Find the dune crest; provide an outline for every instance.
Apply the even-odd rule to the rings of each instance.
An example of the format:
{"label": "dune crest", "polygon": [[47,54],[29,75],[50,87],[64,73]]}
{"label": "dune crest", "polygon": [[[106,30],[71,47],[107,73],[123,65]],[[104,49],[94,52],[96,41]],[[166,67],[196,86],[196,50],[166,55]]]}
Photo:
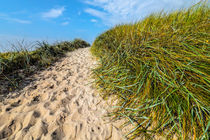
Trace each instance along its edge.
{"label": "dune crest", "polygon": [[111,123],[105,123],[106,121],[103,116],[107,113],[106,110],[107,106],[104,102],[96,93],[95,89],[91,87],[90,80],[91,68],[93,68],[96,63],[92,58],[88,48],[83,48],[72,52],[68,53],[66,57],[62,58],[60,62],[55,63],[55,65],[35,75],[36,80],[22,90],[20,96],[16,98],[7,99],[3,102],[0,103],[0,139],[14,139],[19,140],[26,139],[51,139],[55,140],[60,139],[69,140],[81,140],[96,139],[98,140],[113,139],[117,140],[122,139],[120,131]]}

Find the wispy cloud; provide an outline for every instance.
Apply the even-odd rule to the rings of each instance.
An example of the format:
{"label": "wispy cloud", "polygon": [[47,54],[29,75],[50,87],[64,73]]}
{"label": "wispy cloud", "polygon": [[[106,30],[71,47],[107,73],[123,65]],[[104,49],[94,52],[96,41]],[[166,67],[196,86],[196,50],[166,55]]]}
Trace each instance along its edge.
{"label": "wispy cloud", "polygon": [[0,20],[5,20],[6,21],[18,23],[25,24],[30,24],[31,22],[32,21],[26,20],[25,20],[17,18],[10,17],[9,15],[2,13],[0,13]]}
{"label": "wispy cloud", "polygon": [[85,3],[90,6],[92,7],[90,8],[85,9],[85,12],[103,20],[105,24],[110,25],[118,24],[123,22],[130,22],[138,20],[154,12],[157,12],[162,10],[167,11],[178,9],[182,8],[187,7],[200,1],[201,0],[85,0]]}
{"label": "wispy cloud", "polygon": [[62,15],[65,10],[65,7],[61,7],[59,8],[54,8],[49,10],[49,11],[42,13],[42,17],[45,18],[57,18]]}
{"label": "wispy cloud", "polygon": [[91,19],[91,22],[95,23],[98,22],[96,19]]}
{"label": "wispy cloud", "polygon": [[69,22],[67,21],[60,24],[64,26],[65,26],[69,24]]}
{"label": "wispy cloud", "polygon": [[89,8],[85,9],[85,12],[97,17],[102,18],[102,19],[106,17],[107,16],[106,13],[92,8]]}
{"label": "wispy cloud", "polygon": [[12,21],[23,24],[30,24],[32,22],[28,20],[24,20],[15,18],[6,18],[6,20],[11,21]]}

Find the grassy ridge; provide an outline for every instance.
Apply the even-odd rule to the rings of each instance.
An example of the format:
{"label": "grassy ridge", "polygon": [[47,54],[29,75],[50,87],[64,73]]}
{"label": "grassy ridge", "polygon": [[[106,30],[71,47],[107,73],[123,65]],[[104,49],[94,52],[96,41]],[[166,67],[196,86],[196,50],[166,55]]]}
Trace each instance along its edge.
{"label": "grassy ridge", "polygon": [[209,139],[209,133],[208,133],[210,122],[209,118],[210,88],[210,68],[209,70],[210,62],[210,48],[209,44],[210,36],[210,24],[210,10],[206,3],[200,3],[186,10],[176,11],[168,14],[164,13],[154,14],[137,23],[121,25],[115,27],[107,31],[96,38],[91,49],[92,53],[96,55],[100,59],[101,65],[94,70],[96,81],[96,85],[102,89],[104,98],[115,94],[118,98],[118,105],[112,115],[116,119],[124,118],[128,120],[126,124],[131,124],[135,127],[126,135],[131,139],[137,137],[152,138],[153,135],[159,134],[169,139],[175,135],[181,139]]}
{"label": "grassy ridge", "polygon": [[0,74],[3,74],[12,72],[15,70],[19,69],[23,69],[29,67],[33,65],[40,66],[47,66],[49,65],[59,57],[64,55],[66,52],[75,50],[76,49],[91,46],[86,42],[85,41],[78,39],[73,40],[75,41],[69,42],[67,41],[58,43],[54,45],[51,45],[47,43],[43,42],[39,42],[38,45],[39,46],[36,50],[32,51],[29,51],[24,49],[20,51],[1,53],[0,54]]}
{"label": "grassy ridge", "polygon": [[[70,42],[68,41],[57,43],[53,45],[43,42],[38,42],[38,48],[33,51],[29,51],[26,49],[20,48],[18,48],[22,50],[12,52],[0,53],[0,94],[5,94],[6,96],[8,92],[17,89],[21,83],[24,78],[22,77],[27,77],[33,73],[41,68],[48,67],[61,57],[67,52],[72,51],[79,48],[90,47],[89,43],[79,39],[75,39],[75,40]],[[1,97],[0,100],[1,102]]]}

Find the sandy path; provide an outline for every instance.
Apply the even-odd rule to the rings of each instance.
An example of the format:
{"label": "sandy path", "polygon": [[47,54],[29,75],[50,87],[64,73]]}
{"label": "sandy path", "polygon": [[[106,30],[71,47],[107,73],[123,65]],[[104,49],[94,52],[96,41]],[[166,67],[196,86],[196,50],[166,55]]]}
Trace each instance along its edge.
{"label": "sandy path", "polygon": [[110,139],[117,140],[122,139],[120,133],[112,123],[105,123],[103,117],[106,113],[106,106],[99,96],[94,96],[96,92],[89,83],[90,79],[91,69],[96,62],[92,59],[88,47],[83,49],[79,49],[66,55],[67,56],[50,68],[35,75],[36,80],[21,91],[21,95],[17,98],[12,99],[8,99],[2,103],[0,103],[0,139],[15,139],[20,140],[25,139],[29,140],[32,139],[36,140],[41,139],[57,139],[72,140],[76,139],[81,140],[87,140],[91,139],[100,140]]}

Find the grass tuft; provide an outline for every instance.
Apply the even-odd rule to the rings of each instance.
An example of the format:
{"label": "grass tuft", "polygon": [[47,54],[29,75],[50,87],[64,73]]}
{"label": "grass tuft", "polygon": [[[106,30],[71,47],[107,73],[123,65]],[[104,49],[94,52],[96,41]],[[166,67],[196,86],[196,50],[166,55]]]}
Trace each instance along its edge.
{"label": "grass tuft", "polygon": [[188,9],[177,11],[170,13],[165,13],[153,14],[141,21],[131,24],[119,25],[107,31],[96,38],[91,48],[92,53],[100,59],[100,66],[94,70],[96,80],[96,84],[103,92],[104,97],[108,97],[114,95],[118,97],[118,104],[111,116],[115,119],[120,119],[124,118],[128,121],[125,125],[131,124],[134,128],[127,135],[128,139],[133,139],[137,137],[147,138],[154,138],[153,135],[161,135],[167,139],[171,139],[175,136],[180,139],[209,139],[209,127],[210,123],[209,116],[210,110],[209,106],[210,100],[210,68],[210,50],[209,46],[210,20],[210,11],[207,2],[201,2]]}

